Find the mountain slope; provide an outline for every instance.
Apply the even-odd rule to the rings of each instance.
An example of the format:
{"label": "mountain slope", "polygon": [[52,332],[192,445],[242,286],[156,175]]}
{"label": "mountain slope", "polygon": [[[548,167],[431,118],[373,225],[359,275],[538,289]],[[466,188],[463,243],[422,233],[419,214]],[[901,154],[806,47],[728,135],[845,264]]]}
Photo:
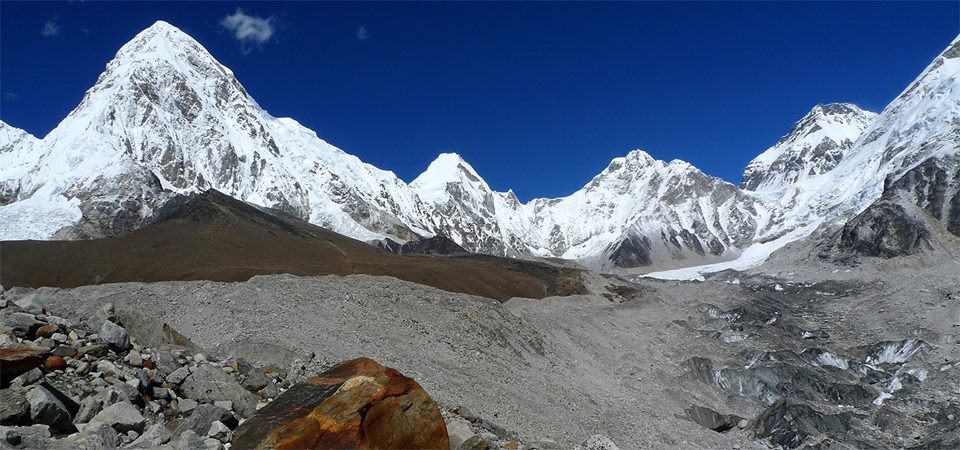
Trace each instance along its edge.
{"label": "mountain slope", "polygon": [[[414,238],[421,207],[418,200],[395,175],[366,164],[323,141],[292,119],[278,119],[269,115],[250,96],[229,70],[220,64],[195,40],[165,22],[157,22],[122,47],[76,109],[38,144],[36,166],[20,179],[22,188],[17,200],[39,196],[51,202],[58,197],[79,198],[85,221],[97,223],[84,236],[111,235],[140,226],[164,200],[174,193],[188,193],[213,188],[248,201],[271,207],[363,239],[391,236],[400,239]],[[130,223],[102,224],[119,214],[135,217]],[[134,195],[126,194],[133,186],[144,186]]]}
{"label": "mountain slope", "polygon": [[390,253],[289,216],[265,211],[210,189],[170,209],[155,223],[120,237],[73,241],[3,241],[0,256],[0,283],[4,286],[49,286],[66,287],[117,282],[186,280],[243,281],[260,274],[287,273],[298,275],[361,274],[390,276],[455,292],[467,293],[503,300],[515,297],[540,298],[547,296],[583,293],[583,284],[577,271],[530,262],[506,260],[476,255],[452,257],[403,256]]}
{"label": "mountain slope", "polygon": [[791,130],[773,146],[759,155],[749,163],[743,175],[740,187],[747,190],[767,190],[780,188],[832,170],[839,162],[861,134],[877,117],[876,113],[866,111],[853,104],[845,103],[835,103],[824,105],[817,105],[799,121],[795,123]]}

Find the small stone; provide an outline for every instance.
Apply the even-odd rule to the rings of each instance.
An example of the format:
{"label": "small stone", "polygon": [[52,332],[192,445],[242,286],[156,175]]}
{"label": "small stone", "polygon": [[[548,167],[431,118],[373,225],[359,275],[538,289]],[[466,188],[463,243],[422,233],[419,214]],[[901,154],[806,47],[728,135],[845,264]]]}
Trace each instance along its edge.
{"label": "small stone", "polygon": [[232,431],[226,425],[219,421],[214,421],[211,425],[209,431],[207,432],[207,436],[218,440],[223,443],[231,442],[232,438]]}
{"label": "small stone", "polygon": [[263,389],[259,391],[260,397],[269,398],[276,398],[279,394],[279,389],[277,385],[276,381],[271,379]]}
{"label": "small stone", "polygon": [[170,393],[168,389],[161,387],[153,387],[151,390],[151,396],[155,399],[170,399]]}
{"label": "small stone", "polygon": [[81,435],[86,444],[92,448],[116,448],[120,443],[119,437],[114,429],[108,425],[102,422],[93,422],[83,427]]}
{"label": "small stone", "polygon": [[111,426],[119,432],[125,433],[131,430],[139,432],[142,432],[146,423],[146,419],[134,405],[126,401],[116,403],[105,408],[93,418],[92,422],[102,422]]}
{"label": "small stone", "polygon": [[197,354],[193,356],[193,360],[198,363],[206,361],[206,356],[202,354]]}
{"label": "small stone", "polygon": [[70,342],[78,341],[81,338],[75,330],[71,330],[67,335]]}
{"label": "small stone", "polygon": [[746,419],[742,419],[737,423],[738,428],[743,429],[745,429],[746,428],[748,424],[748,420]]}
{"label": "small stone", "polygon": [[130,349],[131,345],[129,336],[125,328],[107,319],[103,324],[100,330],[100,338],[109,345],[111,349],[122,352]]}
{"label": "small stone", "polygon": [[108,351],[108,345],[95,343],[93,344],[86,345],[78,349],[77,354],[78,358],[89,354],[90,356],[95,357],[102,357],[106,355]]}
{"label": "small stone", "polygon": [[56,325],[47,323],[42,325],[37,328],[35,332],[35,336],[45,338],[50,338],[60,330]]}
{"label": "small stone", "polygon": [[194,400],[184,398],[178,400],[178,408],[182,413],[186,413],[192,411],[198,406],[198,402]]}
{"label": "small stone", "polygon": [[60,344],[65,344],[68,340],[68,338],[66,334],[60,333],[54,333],[50,338],[55,342],[59,343]]}
{"label": "small stone", "polygon": [[96,363],[97,372],[101,373],[106,377],[117,377],[120,373],[120,369],[115,365],[109,361],[105,360],[101,360]]}
{"label": "small stone", "polygon": [[949,421],[953,421],[955,418],[954,414],[949,414],[948,413],[947,418]]}
{"label": "small stone", "polygon": [[55,355],[45,358],[44,365],[45,369],[49,371],[64,370],[67,368],[67,363],[62,357]]}
{"label": "small stone", "polygon": [[130,365],[138,367],[143,365],[143,360],[138,352],[131,351],[127,355],[124,360]]}

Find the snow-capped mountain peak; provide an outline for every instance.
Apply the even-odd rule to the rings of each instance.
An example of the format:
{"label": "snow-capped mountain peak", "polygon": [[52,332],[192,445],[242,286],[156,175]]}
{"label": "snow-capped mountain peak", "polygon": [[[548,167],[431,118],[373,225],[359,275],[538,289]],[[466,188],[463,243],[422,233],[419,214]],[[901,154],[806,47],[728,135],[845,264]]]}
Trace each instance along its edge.
{"label": "snow-capped mountain peak", "polygon": [[828,172],[836,166],[860,135],[876,119],[877,114],[863,109],[851,103],[832,103],[817,105],[800,120],[794,124],[790,131],[774,145],[752,160],[745,170],[740,187],[744,189],[760,191],[776,190],[800,181]]}
{"label": "snow-capped mountain peak", "polygon": [[447,188],[451,183],[471,186],[476,190],[483,192],[492,192],[488,184],[480,176],[472,166],[456,153],[441,153],[427,168],[427,169],[409,184],[416,191],[421,199],[428,202],[436,202],[448,196]]}

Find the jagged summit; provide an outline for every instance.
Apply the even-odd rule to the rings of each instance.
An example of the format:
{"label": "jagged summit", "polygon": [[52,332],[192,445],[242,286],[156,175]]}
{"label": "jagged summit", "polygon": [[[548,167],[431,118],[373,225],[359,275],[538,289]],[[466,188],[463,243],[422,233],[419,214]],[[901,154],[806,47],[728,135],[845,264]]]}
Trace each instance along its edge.
{"label": "jagged summit", "polygon": [[740,187],[749,190],[776,190],[800,181],[828,172],[836,166],[860,135],[876,119],[877,114],[863,109],[851,103],[832,103],[817,105],[800,120],[794,124],[790,131],[773,146],[762,153],[749,163],[744,173]]}

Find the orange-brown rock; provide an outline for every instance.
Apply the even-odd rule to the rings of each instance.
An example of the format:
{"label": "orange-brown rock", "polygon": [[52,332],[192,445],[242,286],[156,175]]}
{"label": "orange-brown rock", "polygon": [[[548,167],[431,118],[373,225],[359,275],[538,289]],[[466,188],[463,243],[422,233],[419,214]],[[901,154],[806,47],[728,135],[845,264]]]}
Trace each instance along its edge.
{"label": "orange-brown rock", "polygon": [[55,355],[45,358],[43,365],[48,371],[63,370],[67,369],[67,363],[62,357]]}
{"label": "orange-brown rock", "polygon": [[383,449],[448,449],[449,445],[445,423],[434,400],[412,379],[391,368],[385,367],[366,357],[344,362],[317,376],[295,385],[259,411],[234,431],[232,450],[261,449],[326,449],[330,448]]}
{"label": "orange-brown rock", "polygon": [[35,333],[36,336],[46,338],[50,338],[54,334],[58,332],[59,330],[58,326],[48,323],[38,327]]}
{"label": "orange-brown rock", "polygon": [[19,375],[39,366],[49,354],[47,349],[25,344],[11,344],[0,349],[0,386],[4,387],[8,386],[11,381]]}

